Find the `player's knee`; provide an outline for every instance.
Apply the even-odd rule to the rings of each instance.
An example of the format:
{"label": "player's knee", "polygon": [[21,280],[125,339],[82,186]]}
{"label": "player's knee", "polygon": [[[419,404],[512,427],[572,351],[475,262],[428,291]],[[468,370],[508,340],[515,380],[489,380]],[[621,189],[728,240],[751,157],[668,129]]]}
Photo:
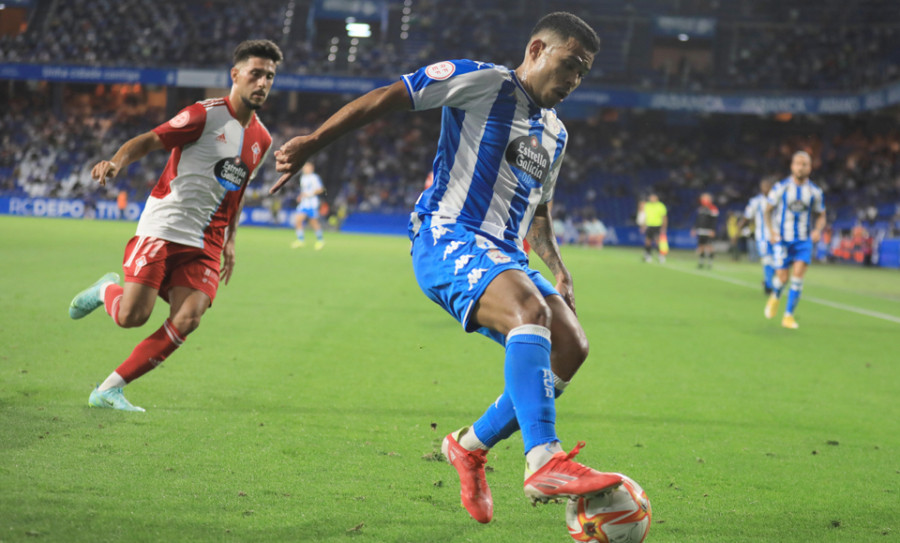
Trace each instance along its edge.
{"label": "player's knee", "polygon": [[533,324],[549,328],[552,320],[552,312],[549,306],[542,298],[536,296],[530,298],[523,306],[521,314],[522,324]]}
{"label": "player's knee", "polygon": [[199,327],[201,319],[201,315],[189,314],[179,314],[172,319],[172,323],[181,335],[185,336],[196,330]]}
{"label": "player's knee", "polygon": [[152,311],[138,306],[133,306],[122,304],[119,309],[116,321],[121,327],[126,328],[139,327],[146,323],[150,316]]}

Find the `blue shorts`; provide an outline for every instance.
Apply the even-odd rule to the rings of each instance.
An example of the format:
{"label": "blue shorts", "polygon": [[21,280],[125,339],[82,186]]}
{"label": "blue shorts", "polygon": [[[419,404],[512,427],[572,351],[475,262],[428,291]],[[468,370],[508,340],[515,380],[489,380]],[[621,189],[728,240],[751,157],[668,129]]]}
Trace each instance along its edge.
{"label": "blue shorts", "polygon": [[309,219],[318,219],[319,217],[318,206],[311,206],[301,205],[297,207],[296,212],[305,214]]}
{"label": "blue shorts", "polygon": [[787,242],[782,241],[772,246],[772,264],[775,269],[788,269],[794,262],[799,261],[805,262],[807,265],[811,263],[812,250],[813,246],[811,240],[803,240],[799,241]]}
{"label": "blue shorts", "polygon": [[515,269],[524,271],[545,298],[558,293],[553,285],[537,271],[528,267],[528,257],[512,243],[494,240],[460,223],[429,227],[428,220],[414,238],[411,251],[414,271],[419,286],[428,297],[443,308],[462,324],[467,332],[479,332],[505,346],[505,337],[501,334],[471,322],[471,310],[492,280],[503,271]]}

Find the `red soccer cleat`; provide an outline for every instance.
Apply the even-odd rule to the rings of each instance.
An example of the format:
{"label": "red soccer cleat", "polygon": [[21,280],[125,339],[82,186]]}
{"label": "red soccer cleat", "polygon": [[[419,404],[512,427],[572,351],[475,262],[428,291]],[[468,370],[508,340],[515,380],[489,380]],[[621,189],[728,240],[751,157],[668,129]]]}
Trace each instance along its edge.
{"label": "red soccer cleat", "polygon": [[480,449],[469,451],[460,445],[456,439],[459,435],[460,431],[446,435],[442,443],[442,452],[450,464],[456,468],[460,479],[460,492],[462,504],[471,516],[480,523],[488,523],[492,519],[493,507],[491,492],[487,484],[485,476],[486,450]]}
{"label": "red soccer cleat", "polygon": [[575,498],[600,494],[613,489],[622,484],[622,476],[618,474],[600,472],[576,462],[571,459],[585,446],[585,442],[579,442],[575,448],[567,454],[559,451],[543,466],[528,477],[524,484],[525,495],[534,503],[539,502],[545,503],[549,500],[564,497]]}

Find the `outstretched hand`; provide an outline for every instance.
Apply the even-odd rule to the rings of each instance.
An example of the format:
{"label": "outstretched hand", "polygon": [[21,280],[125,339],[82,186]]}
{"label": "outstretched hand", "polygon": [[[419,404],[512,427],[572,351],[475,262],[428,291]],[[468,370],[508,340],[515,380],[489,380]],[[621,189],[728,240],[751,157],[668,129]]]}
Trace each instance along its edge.
{"label": "outstretched hand", "polygon": [[559,277],[555,287],[569,308],[577,315],[575,303],[573,282],[572,282],[571,276],[567,276],[563,277]]}
{"label": "outstretched hand", "polygon": [[279,150],[275,151],[274,155],[276,160],[276,171],[282,174],[277,181],[269,190],[269,194],[274,194],[293,176],[297,173],[312,154],[306,146],[309,138],[305,136],[299,136],[293,138],[285,143]]}
{"label": "outstretched hand", "polygon": [[116,164],[111,161],[102,160],[92,168],[91,173],[92,178],[98,181],[101,186],[106,186],[106,179],[115,177],[118,172],[118,168]]}

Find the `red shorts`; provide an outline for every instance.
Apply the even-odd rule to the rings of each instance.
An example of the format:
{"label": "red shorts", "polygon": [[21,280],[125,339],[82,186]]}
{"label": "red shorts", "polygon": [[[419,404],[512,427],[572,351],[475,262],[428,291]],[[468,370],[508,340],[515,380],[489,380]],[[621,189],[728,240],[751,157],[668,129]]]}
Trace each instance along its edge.
{"label": "red shorts", "polygon": [[135,236],[127,243],[123,263],[123,268],[126,282],[139,283],[159,290],[159,296],[168,302],[168,290],[177,285],[205,292],[213,302],[217,291],[219,281],[220,259],[214,258],[203,249],[180,244],[153,237]]}

